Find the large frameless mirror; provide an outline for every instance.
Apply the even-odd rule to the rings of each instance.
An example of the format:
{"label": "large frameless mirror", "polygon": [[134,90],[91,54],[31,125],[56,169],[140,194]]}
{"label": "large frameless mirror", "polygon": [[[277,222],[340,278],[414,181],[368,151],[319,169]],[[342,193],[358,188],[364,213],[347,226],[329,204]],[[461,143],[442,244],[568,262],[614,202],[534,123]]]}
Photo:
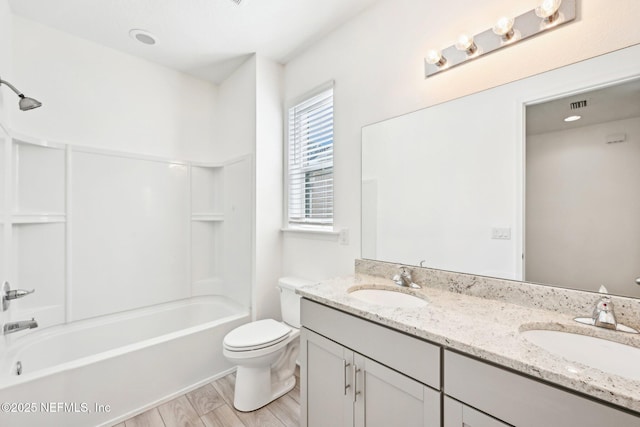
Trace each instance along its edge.
{"label": "large frameless mirror", "polygon": [[[635,46],[364,127],[362,133],[362,257],[461,272],[595,291],[604,284],[611,293],[640,297],[640,213],[640,72],[640,46]],[[571,115],[582,118],[573,122],[564,120]]]}

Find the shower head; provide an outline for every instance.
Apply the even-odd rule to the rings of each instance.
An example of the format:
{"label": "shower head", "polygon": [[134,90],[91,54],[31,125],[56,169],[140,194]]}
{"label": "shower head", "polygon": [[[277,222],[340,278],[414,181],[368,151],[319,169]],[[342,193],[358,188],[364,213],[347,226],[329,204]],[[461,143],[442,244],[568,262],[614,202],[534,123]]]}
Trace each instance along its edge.
{"label": "shower head", "polygon": [[29,97],[25,97],[22,93],[18,96],[21,98],[19,102],[19,106],[20,110],[25,111],[40,107],[42,105],[41,102]]}
{"label": "shower head", "polygon": [[10,83],[0,78],[0,85],[4,84],[6,85],[19,96],[20,100],[19,101],[19,106],[20,110],[25,111],[33,109],[42,106],[41,102],[29,97],[27,97],[23,94],[14,86]]}

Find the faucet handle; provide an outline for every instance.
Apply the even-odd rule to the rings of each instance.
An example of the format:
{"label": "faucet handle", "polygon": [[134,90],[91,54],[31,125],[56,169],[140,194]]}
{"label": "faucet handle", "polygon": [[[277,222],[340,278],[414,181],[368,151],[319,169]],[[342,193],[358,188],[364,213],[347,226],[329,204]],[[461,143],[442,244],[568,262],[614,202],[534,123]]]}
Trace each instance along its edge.
{"label": "faucet handle", "polygon": [[24,297],[25,296],[34,293],[35,289],[29,291],[20,289],[15,290],[11,290],[9,283],[5,281],[2,286],[0,290],[1,302],[1,311],[6,311],[9,307],[9,302],[12,300]]}
{"label": "faucet handle", "polygon": [[11,290],[6,293],[5,297],[7,300],[11,300],[21,298],[27,295],[31,294],[35,292],[35,288],[29,291],[21,289],[16,289],[18,290]]}

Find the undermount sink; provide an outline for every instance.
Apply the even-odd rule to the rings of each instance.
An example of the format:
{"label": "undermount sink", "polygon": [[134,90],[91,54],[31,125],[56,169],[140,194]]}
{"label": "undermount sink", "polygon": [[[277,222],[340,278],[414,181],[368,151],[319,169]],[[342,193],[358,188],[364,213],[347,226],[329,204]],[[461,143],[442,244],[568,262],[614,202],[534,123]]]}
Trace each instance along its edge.
{"label": "undermount sink", "polygon": [[599,338],[568,332],[536,329],[521,332],[522,336],[533,344],[568,360],[577,362],[581,364],[640,382],[640,348],[635,347]]}
{"label": "undermount sink", "polygon": [[406,308],[417,308],[426,306],[428,302],[424,299],[407,293],[386,289],[367,288],[363,289],[357,289],[349,291],[349,295],[364,302],[371,303],[383,306]]}

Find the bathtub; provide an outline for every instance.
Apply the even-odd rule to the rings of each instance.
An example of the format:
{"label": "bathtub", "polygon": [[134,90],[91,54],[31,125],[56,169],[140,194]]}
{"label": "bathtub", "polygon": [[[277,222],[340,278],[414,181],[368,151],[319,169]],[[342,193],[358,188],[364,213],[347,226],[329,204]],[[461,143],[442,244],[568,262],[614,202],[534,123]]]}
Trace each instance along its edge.
{"label": "bathtub", "polygon": [[[162,403],[230,372],[234,367],[222,356],[222,340],[230,330],[250,320],[248,310],[223,297],[205,296],[48,328],[18,338],[13,342],[0,362],[0,426],[63,426],[67,427],[110,426],[158,404]],[[22,367],[21,374],[17,374],[18,361]]]}

